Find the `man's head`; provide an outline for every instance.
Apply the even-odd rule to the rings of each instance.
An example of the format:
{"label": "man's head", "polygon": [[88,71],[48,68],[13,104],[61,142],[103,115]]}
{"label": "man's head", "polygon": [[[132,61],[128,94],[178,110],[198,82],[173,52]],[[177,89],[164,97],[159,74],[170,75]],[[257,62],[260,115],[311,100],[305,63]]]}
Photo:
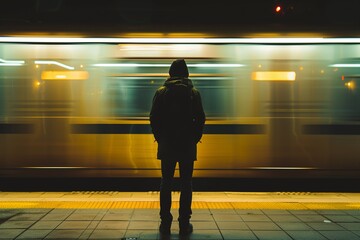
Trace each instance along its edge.
{"label": "man's head", "polygon": [[183,77],[187,78],[189,75],[188,69],[186,63],[184,59],[178,59],[174,61],[173,61],[170,67],[169,72],[170,77]]}

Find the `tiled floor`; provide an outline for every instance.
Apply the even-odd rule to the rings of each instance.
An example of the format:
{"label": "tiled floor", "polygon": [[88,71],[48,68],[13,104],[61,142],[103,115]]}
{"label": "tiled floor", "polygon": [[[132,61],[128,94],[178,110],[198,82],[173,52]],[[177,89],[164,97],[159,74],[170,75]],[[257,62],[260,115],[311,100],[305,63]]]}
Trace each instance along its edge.
{"label": "tiled floor", "polygon": [[[224,202],[228,201],[237,202],[268,202],[272,204],[271,209],[257,208],[250,209],[230,208],[194,208],[192,220],[194,231],[190,236],[180,237],[178,233],[178,223],[174,221],[172,227],[172,235],[168,237],[160,237],[158,231],[159,221],[158,208],[98,208],[94,209],[58,208],[0,208],[0,239],[153,239],[191,239],[202,240],[211,239],[222,240],[250,239],[271,240],[291,239],[300,240],[339,240],[343,239],[350,240],[360,239],[360,198],[360,194],[340,193],[311,193],[306,194],[282,193],[194,193],[194,202],[199,201]],[[26,205],[27,201],[70,201],[87,201],[91,198],[112,201],[158,201],[158,193],[96,193],[0,193],[0,202],[19,201]],[[309,209],[275,208],[276,204],[289,203],[318,203],[318,208]],[[321,208],[326,203],[345,203],[349,203],[349,207],[342,209],[333,208],[329,209]],[[174,220],[177,216],[177,209],[173,209]],[[178,197],[176,192],[173,197]]]}

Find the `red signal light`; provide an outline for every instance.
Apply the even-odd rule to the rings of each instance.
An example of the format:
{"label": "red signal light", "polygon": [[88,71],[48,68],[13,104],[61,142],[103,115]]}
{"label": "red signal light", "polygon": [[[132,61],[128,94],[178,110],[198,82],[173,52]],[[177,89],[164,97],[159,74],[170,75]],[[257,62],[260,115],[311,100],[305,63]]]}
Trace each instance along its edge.
{"label": "red signal light", "polygon": [[281,6],[277,5],[279,6],[276,6],[275,11],[278,13],[280,13],[282,9]]}

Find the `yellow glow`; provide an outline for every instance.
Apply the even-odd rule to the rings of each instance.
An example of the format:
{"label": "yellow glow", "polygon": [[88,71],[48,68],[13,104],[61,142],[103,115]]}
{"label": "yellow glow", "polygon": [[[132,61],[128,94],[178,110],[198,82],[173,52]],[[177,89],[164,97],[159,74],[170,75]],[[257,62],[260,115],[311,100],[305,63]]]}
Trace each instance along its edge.
{"label": "yellow glow", "polygon": [[[100,67],[170,67],[171,64],[166,63],[166,64],[157,63],[151,64],[131,63],[96,63],[98,64],[94,64],[91,66]],[[228,63],[230,64],[212,63],[197,63],[195,64],[187,64],[188,67],[195,67],[214,68],[230,68],[243,67],[246,65],[242,64],[236,64]]]}
{"label": "yellow glow", "polygon": [[141,33],[130,33],[122,34],[121,37],[126,38],[160,38],[164,37],[164,33],[158,33],[152,32],[154,33],[148,33],[145,32]]}
{"label": "yellow glow", "polygon": [[39,68],[39,65],[34,66],[37,68]]}
{"label": "yellow glow", "polygon": [[303,71],[304,69],[303,65],[302,67],[301,65],[299,68],[300,71]]}
{"label": "yellow glow", "polygon": [[130,33],[122,34],[117,37],[122,38],[166,38],[164,37],[173,38],[204,38],[215,37],[206,33],[202,33],[186,32],[168,33],[164,33],[160,32],[156,33],[156,32],[151,33],[147,32],[141,32],[137,33]]}
{"label": "yellow glow", "polygon": [[136,44],[132,44],[130,45],[119,45],[120,47],[120,51],[186,51],[186,50],[190,51],[194,51],[199,50],[200,46],[185,44],[187,45],[156,45]]}
{"label": "yellow glow", "polygon": [[[130,74],[127,73],[123,74],[112,74],[107,76],[112,77],[167,77],[169,76],[168,73],[134,73],[136,74],[128,73]],[[194,77],[198,78],[202,77],[207,78],[216,78],[220,79],[221,78],[225,78],[229,77],[228,75],[224,74],[216,74],[210,73],[212,74],[202,73],[190,73],[190,77]]]}
{"label": "yellow glow", "polygon": [[348,89],[353,90],[356,88],[356,83],[354,81],[350,81],[350,82],[345,83],[345,85]]}
{"label": "yellow glow", "polygon": [[38,87],[42,84],[37,80],[35,80],[33,84],[34,84],[34,87]]}
{"label": "yellow glow", "polygon": [[43,71],[41,75],[41,78],[44,80],[87,80],[89,76],[88,72],[86,71]]}
{"label": "yellow glow", "polygon": [[296,75],[296,73],[292,71],[263,71],[261,72],[253,72],[252,75],[252,80],[259,81],[295,81]]}
{"label": "yellow glow", "polygon": [[168,37],[175,38],[206,38],[215,37],[213,36],[208,34],[202,33],[190,33],[184,32],[182,33],[171,33],[167,34]]}

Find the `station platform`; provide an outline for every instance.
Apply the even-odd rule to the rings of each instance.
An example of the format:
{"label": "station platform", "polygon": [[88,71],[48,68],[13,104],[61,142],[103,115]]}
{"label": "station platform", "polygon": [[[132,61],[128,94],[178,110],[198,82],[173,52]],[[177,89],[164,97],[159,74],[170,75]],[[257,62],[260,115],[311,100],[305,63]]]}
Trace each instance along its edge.
{"label": "station platform", "polygon": [[[247,239],[272,240],[292,239],[297,240],[353,240],[360,239],[360,193],[348,193],[292,192],[193,192],[193,215],[191,220],[195,230],[190,236],[179,236],[177,220],[173,222],[171,236],[166,237],[160,236],[158,231],[159,221],[159,192],[118,192],[110,191],[76,192],[0,192],[0,239],[126,239],[130,240],[143,239],[151,240],[164,239],[189,239],[200,240],[213,239],[220,240],[224,239],[229,240]],[[173,192],[173,216],[177,218],[179,192]]]}

